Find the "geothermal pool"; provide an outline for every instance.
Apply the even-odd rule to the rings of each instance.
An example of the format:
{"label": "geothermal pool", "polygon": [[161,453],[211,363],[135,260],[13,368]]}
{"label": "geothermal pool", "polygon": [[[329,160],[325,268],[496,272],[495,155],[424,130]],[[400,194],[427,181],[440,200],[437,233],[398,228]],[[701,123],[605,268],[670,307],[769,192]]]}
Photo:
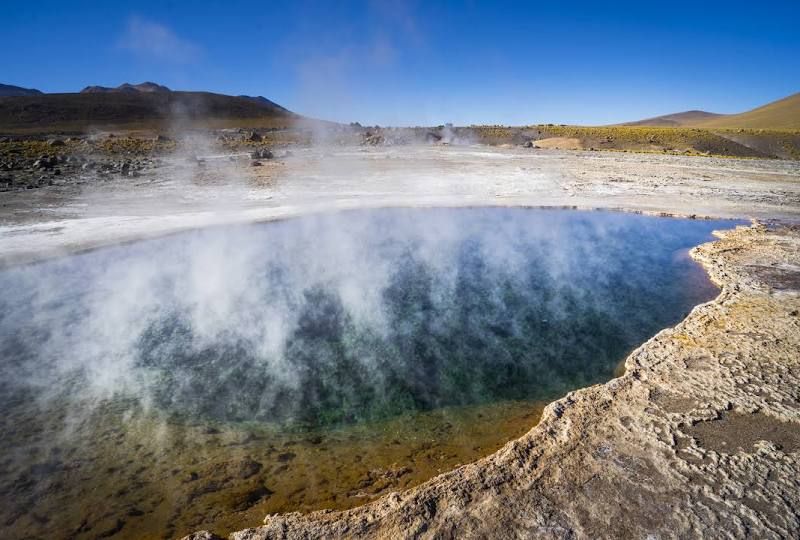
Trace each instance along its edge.
{"label": "geothermal pool", "polygon": [[534,426],[545,404],[575,389],[611,379],[631,350],[718,293],[686,251],[734,222],[681,220],[618,213],[497,208],[393,209],[353,211],[236,227],[210,229],[109,248],[0,272],[0,529],[5,537],[168,538],[204,528],[222,533],[259,524],[266,513],[350,507],[407,487],[494,451]]}

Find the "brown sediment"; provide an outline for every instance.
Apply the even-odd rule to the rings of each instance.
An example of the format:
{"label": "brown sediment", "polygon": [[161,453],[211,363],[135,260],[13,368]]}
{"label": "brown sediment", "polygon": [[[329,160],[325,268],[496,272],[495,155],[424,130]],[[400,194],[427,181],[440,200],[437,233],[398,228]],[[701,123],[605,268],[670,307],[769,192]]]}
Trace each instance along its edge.
{"label": "brown sediment", "polygon": [[[0,509],[0,524],[14,537],[61,537],[65,530],[77,538],[92,538],[104,533],[119,539],[148,539],[182,536],[198,528],[224,532],[259,523],[267,513],[351,508],[376,499],[389,492],[414,487],[439,474],[497,451],[508,440],[518,438],[537,422],[546,403],[527,401],[509,401],[412,413],[378,422],[309,431],[270,428],[259,423],[230,425],[169,423],[168,428],[161,417],[144,414],[126,418],[126,407],[106,407],[88,420],[89,432],[74,443],[62,437],[40,441],[35,426],[24,414],[6,415],[4,430],[10,437],[0,442],[0,455],[11,454],[20,439],[35,440],[28,460],[20,459],[19,475],[9,476],[17,486],[46,476],[33,513],[28,498],[8,499]],[[67,419],[53,411],[58,424]],[[103,474],[87,474],[89,469]]]}
{"label": "brown sediment", "polygon": [[[255,456],[264,467],[245,482],[235,482],[218,490],[215,494],[194,502],[191,509],[183,508],[175,523],[178,531],[185,531],[191,522],[203,521],[203,528],[223,532],[261,521],[266,514],[294,511],[341,510],[352,508],[374,500],[388,493],[414,487],[441,473],[494,452],[507,440],[519,437],[538,421],[546,403],[519,401],[450,408],[437,411],[409,414],[377,424],[351,426],[335,430],[297,436],[283,435],[282,440],[257,438],[246,442],[234,454]],[[214,467],[229,467],[232,455],[217,451],[212,459],[201,465],[206,472],[199,475],[206,483],[218,480]]]}
{"label": "brown sediment", "polygon": [[231,534],[230,539],[247,540],[293,537],[521,536],[547,538],[592,537],[700,537],[705,536],[783,538],[800,535],[800,292],[800,229],[793,227],[770,228],[758,224],[719,234],[720,239],[691,250],[722,290],[715,300],[695,308],[683,322],[656,335],[626,358],[626,374],[610,382],[575,391],[546,407],[539,425],[488,457],[439,476],[424,484],[351,510],[267,516],[264,526]]}

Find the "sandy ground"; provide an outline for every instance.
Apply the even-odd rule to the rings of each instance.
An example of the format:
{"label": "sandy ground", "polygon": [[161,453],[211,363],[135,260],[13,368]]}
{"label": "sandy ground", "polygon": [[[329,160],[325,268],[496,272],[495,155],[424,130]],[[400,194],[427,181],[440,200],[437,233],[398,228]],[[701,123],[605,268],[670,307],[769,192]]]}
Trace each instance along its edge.
{"label": "sandy ground", "polygon": [[421,486],[349,511],[267,517],[265,526],[232,534],[235,539],[337,536],[417,537],[676,537],[783,538],[800,536],[800,229],[787,224],[800,221],[800,163],[792,162],[485,147],[398,147],[379,149],[300,150],[287,159],[265,162],[261,168],[224,160],[198,169],[179,161],[144,177],[59,189],[46,188],[3,195],[0,211],[0,264],[15,264],[82,249],[202,226],[281,218],[316,211],[379,206],[506,205],[611,208],[667,214],[780,220],[781,224],[742,228],[692,252],[723,290],[716,300],[696,308],[684,322],[655,336],[627,358],[625,375],[606,384],[576,391],[548,406],[541,422],[524,436],[486,458],[437,477]]}
{"label": "sandy ground", "polygon": [[569,206],[584,208],[617,208],[650,212],[717,217],[800,219],[800,162],[769,160],[743,160],[606,152],[451,146],[402,146],[385,148],[345,148],[298,150],[288,158],[263,162],[261,167],[251,167],[248,161],[209,160],[204,168],[179,159],[142,177],[93,182],[89,179],[81,185],[6,193],[0,196],[0,265],[30,261],[70,251],[204,226],[281,218],[315,211],[384,206],[453,206],[476,205]]}

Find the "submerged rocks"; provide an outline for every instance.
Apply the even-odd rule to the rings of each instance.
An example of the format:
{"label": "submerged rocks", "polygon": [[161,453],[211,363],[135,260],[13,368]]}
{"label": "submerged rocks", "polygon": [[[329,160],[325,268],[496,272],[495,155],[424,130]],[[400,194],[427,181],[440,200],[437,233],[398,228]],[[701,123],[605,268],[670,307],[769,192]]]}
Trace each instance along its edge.
{"label": "submerged rocks", "polygon": [[259,473],[263,467],[261,463],[255,461],[248,457],[233,464],[234,474],[241,480],[247,479]]}

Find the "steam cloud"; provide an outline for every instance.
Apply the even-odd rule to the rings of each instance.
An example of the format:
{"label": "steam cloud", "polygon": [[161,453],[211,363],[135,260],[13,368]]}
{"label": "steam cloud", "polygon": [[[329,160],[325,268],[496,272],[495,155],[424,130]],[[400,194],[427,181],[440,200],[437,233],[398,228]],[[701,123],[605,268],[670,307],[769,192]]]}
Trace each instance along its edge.
{"label": "steam cloud", "polygon": [[169,28],[161,24],[134,15],[129,19],[124,33],[119,40],[118,45],[123,49],[158,60],[179,63],[194,61],[199,55],[201,50],[199,46],[192,42],[178,36]]}
{"label": "steam cloud", "polygon": [[388,210],[329,214],[270,224],[214,229],[109,249],[5,272],[0,277],[5,292],[0,316],[3,392],[7,400],[34,399],[45,409],[57,402],[75,405],[76,414],[108,399],[134,398],[137,405],[163,413],[225,421],[299,422],[308,425],[375,419],[403,412],[502,399],[553,398],[569,389],[607,378],[624,352],[710,295],[709,285],[686,289],[679,286],[691,264],[671,261],[674,250],[700,240],[714,224],[672,221],[669,228],[644,217],[547,211],[466,209],[458,210]]}
{"label": "steam cloud", "polygon": [[[701,242],[720,223],[661,219],[609,213],[486,208],[469,209],[349,211],[246,226],[213,228],[115,247],[0,272],[0,431],[2,520],[12,535],[71,530],[126,515],[134,504],[173,511],[167,522],[153,514],[153,527],[167,527],[180,516],[182,526],[191,531],[220,499],[199,497],[216,489],[248,507],[230,468],[261,466],[285,455],[272,450],[280,441],[338,439],[340,428],[365,428],[358,433],[379,433],[383,422],[434,409],[448,419],[452,406],[489,406],[509,401],[548,401],[576,388],[609,379],[625,353],[661,328],[677,321],[695,304],[711,298],[716,290],[680,249]],[[263,470],[264,477],[313,490],[325,479],[295,463],[285,476]],[[82,501],[102,502],[103,513],[80,507]],[[202,463],[208,463],[199,482],[190,473]]]}

